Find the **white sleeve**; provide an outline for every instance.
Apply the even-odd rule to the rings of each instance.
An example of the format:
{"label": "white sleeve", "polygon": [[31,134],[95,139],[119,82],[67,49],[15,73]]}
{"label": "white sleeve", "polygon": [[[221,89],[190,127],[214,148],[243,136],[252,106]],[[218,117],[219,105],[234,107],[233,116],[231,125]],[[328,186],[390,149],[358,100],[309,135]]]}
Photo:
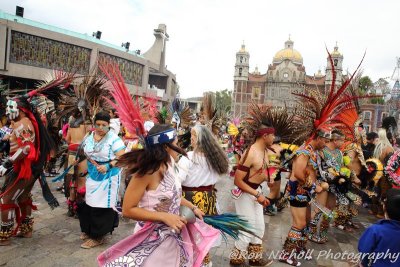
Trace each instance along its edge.
{"label": "white sleeve", "polygon": [[182,156],[178,163],[179,171],[178,175],[181,182],[182,183],[185,181],[188,175],[190,169],[192,165],[192,161],[188,158],[184,156]]}
{"label": "white sleeve", "polygon": [[126,148],[124,143],[122,139],[120,137],[116,136],[116,137],[112,143],[111,148],[114,154],[120,151],[121,150]]}

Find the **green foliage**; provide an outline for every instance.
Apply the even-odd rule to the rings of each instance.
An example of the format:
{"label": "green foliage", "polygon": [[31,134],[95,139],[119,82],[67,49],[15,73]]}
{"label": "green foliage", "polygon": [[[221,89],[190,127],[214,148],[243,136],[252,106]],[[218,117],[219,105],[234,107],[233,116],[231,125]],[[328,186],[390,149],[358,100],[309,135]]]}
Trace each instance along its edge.
{"label": "green foliage", "polygon": [[216,97],[216,109],[217,107],[219,114],[217,115],[221,116],[222,114],[226,115],[227,114],[231,111],[232,95],[232,91],[227,90],[229,89],[223,89],[225,90],[217,91],[215,95]]}
{"label": "green foliage", "polygon": [[360,91],[365,92],[373,86],[373,83],[369,76],[364,76],[360,78],[359,83],[359,87]]}
{"label": "green foliage", "polygon": [[372,98],[370,102],[373,104],[383,104],[385,103],[383,98],[379,97],[375,97],[377,98]]}

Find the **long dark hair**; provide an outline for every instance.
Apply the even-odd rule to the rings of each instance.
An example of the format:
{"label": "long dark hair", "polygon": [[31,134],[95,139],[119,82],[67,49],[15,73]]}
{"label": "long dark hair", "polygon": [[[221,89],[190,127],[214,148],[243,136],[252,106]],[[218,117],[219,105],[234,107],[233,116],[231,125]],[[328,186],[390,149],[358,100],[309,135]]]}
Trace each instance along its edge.
{"label": "long dark hair", "polygon": [[[148,146],[144,149],[140,150],[134,150],[123,155],[118,159],[117,166],[125,169],[125,174],[129,183],[130,178],[134,173],[141,177],[147,174],[152,174],[160,169],[161,165],[166,165],[172,160],[166,149],[168,147],[180,154],[186,155],[186,152],[182,149],[173,145],[171,140],[171,143],[159,144]],[[155,124],[149,132],[149,135],[156,134],[167,130],[172,129],[170,125],[162,124]]]}

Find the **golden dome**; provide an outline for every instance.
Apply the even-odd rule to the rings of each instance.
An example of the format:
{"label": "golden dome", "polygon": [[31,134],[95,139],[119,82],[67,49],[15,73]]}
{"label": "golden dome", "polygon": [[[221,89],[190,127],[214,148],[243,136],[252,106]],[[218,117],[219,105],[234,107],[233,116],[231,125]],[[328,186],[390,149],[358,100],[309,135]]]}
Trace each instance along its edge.
{"label": "golden dome", "polygon": [[288,59],[293,61],[293,62],[302,64],[303,63],[303,59],[300,53],[296,50],[293,47],[294,42],[290,39],[285,42],[285,48],[281,50],[276,53],[273,59],[273,62],[280,62],[283,60]]}
{"label": "golden dome", "polygon": [[331,54],[333,56],[341,56],[341,54],[338,50],[338,47],[336,43],[336,47],[335,45],[334,50]]}
{"label": "golden dome", "polygon": [[303,59],[300,53],[297,51],[291,48],[286,48],[279,51],[275,54],[274,59],[280,60],[283,59],[293,59],[298,61],[302,61]]}

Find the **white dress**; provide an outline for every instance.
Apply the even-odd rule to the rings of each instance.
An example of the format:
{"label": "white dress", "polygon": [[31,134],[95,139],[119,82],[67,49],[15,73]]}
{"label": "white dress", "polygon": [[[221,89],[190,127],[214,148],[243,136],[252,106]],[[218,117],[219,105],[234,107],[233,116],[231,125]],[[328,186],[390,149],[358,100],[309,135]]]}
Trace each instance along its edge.
{"label": "white dress", "polygon": [[[95,166],[88,159],[88,174],[86,182],[86,204],[92,207],[105,208],[110,208],[115,207],[117,201],[121,175],[120,174],[120,169],[115,167],[111,168],[104,174],[98,172]],[[89,158],[95,161],[100,165],[106,164],[115,159],[116,155],[115,154],[121,150],[125,149],[125,146],[121,138],[117,136],[114,132],[110,131],[98,142],[93,139],[94,133],[91,133],[84,141],[84,152]]]}

